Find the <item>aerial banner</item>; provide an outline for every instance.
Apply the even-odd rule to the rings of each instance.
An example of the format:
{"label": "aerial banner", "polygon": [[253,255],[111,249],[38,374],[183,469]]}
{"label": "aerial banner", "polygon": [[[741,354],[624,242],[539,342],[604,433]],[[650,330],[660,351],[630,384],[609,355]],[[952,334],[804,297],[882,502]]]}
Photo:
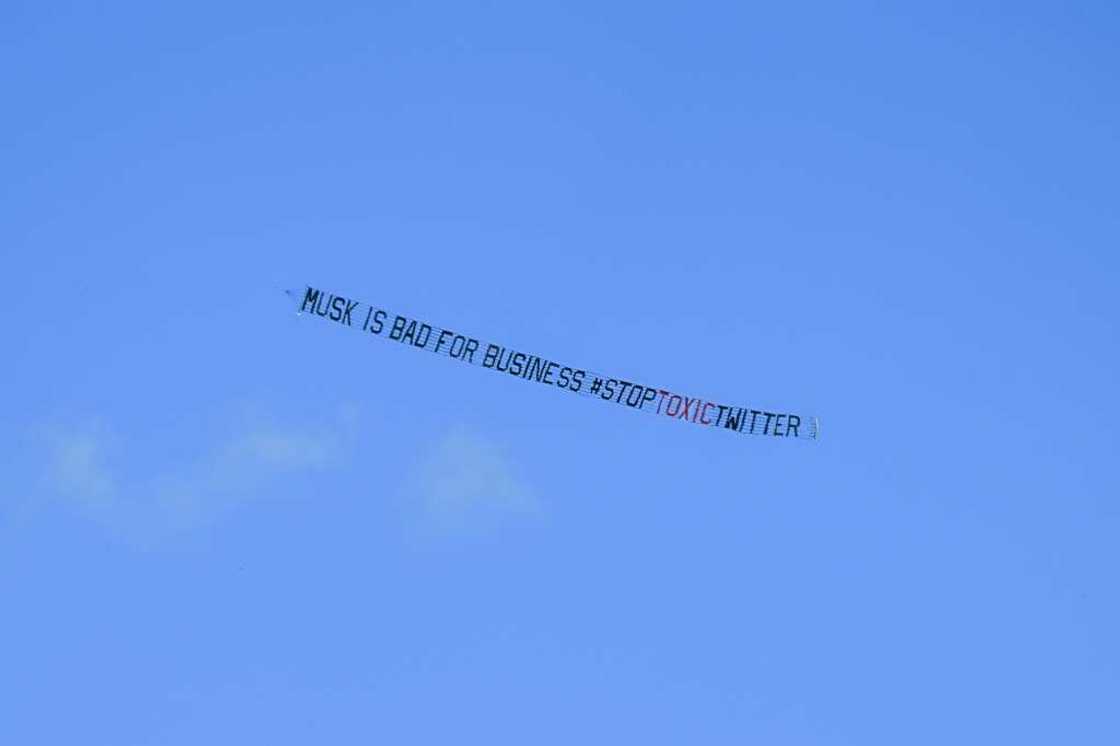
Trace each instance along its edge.
{"label": "aerial banner", "polygon": [[445,356],[454,360],[526,381],[550,386],[569,394],[595,398],[634,410],[740,434],[787,438],[818,439],[819,425],[816,417],[744,406],[727,405],[634,381],[608,376],[583,368],[562,363],[474,337],[456,330],[440,327],[344,296],[307,286],[302,292],[285,291],[298,305],[298,311],[383,339]]}

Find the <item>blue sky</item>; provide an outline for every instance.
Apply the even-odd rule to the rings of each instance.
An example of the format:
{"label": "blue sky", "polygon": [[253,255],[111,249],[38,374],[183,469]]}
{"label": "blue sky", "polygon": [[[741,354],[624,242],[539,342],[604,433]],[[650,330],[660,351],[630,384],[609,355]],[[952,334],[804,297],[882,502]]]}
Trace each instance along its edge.
{"label": "blue sky", "polygon": [[[1118,15],[1112,4],[782,4],[487,4],[10,4],[0,11],[1,149],[0,228],[7,292],[0,555],[0,741],[15,743],[591,742],[773,744],[1116,743],[1120,738],[1117,453]],[[820,415],[820,441],[735,437],[565,395],[296,316],[279,289],[308,283],[568,363],[716,399]]]}

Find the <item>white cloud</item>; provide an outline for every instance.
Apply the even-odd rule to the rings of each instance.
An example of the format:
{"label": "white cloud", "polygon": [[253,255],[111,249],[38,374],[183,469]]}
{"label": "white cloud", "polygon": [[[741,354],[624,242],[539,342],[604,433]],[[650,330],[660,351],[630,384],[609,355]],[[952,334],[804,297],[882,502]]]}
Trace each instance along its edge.
{"label": "white cloud", "polygon": [[130,539],[143,543],[208,522],[225,510],[269,492],[281,479],[324,470],[343,459],[350,421],[342,425],[299,428],[256,422],[243,425],[224,443],[188,463],[178,463],[153,474],[113,468],[124,441],[105,425],[57,427],[46,430],[48,451],[47,482],[53,493]]}
{"label": "white cloud", "polygon": [[[257,418],[246,421],[208,450],[145,472],[142,460],[135,455],[143,443],[119,436],[109,426],[59,426],[48,431],[47,481],[51,492],[126,540],[146,547],[172,536],[210,523],[232,508],[273,495],[293,492],[283,488],[297,480],[343,465],[356,442],[357,425],[353,412],[343,412],[338,418],[312,426],[295,427]],[[541,504],[503,448],[482,434],[463,427],[454,427],[431,445],[405,485],[406,514],[419,521],[414,528],[469,535],[541,513]]]}
{"label": "white cloud", "polygon": [[444,436],[421,463],[415,491],[428,518],[445,527],[460,527],[489,522],[506,515],[536,513],[540,506],[535,494],[520,478],[513,464],[501,448],[481,435],[461,427],[455,427]]}
{"label": "white cloud", "polygon": [[108,467],[106,452],[111,438],[104,427],[96,426],[77,431],[51,430],[46,434],[51,445],[52,459],[48,472],[50,482],[58,491],[66,493],[90,506],[107,506],[113,501],[117,487]]}
{"label": "white cloud", "polygon": [[337,448],[336,444],[322,435],[262,428],[248,432],[228,445],[226,457],[250,467],[259,467],[270,470],[283,471],[324,468],[330,461]]}

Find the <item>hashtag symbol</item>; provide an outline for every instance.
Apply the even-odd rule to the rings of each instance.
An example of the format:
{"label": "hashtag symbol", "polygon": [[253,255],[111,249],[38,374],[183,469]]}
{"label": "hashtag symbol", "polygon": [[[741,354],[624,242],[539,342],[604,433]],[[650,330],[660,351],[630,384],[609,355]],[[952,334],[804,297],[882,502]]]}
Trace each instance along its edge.
{"label": "hashtag symbol", "polygon": [[602,379],[596,377],[593,382],[589,393],[595,394],[599,393],[602,385]]}

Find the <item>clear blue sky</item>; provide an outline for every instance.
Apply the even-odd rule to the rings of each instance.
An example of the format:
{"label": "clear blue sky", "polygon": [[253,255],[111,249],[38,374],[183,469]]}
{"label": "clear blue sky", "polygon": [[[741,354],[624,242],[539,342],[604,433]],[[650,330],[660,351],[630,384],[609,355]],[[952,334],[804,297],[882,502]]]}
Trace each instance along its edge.
{"label": "clear blue sky", "polygon": [[[111,4],[14,2],[0,10],[0,78],[2,82],[0,228],[5,293],[0,548],[0,741],[13,744],[492,743],[791,744],[1120,744],[1120,647],[1117,344],[1120,17],[1114,4],[596,3]],[[724,401],[819,414],[820,442],[745,437],[651,418],[452,363],[293,314],[279,288],[316,284],[538,354]]]}

